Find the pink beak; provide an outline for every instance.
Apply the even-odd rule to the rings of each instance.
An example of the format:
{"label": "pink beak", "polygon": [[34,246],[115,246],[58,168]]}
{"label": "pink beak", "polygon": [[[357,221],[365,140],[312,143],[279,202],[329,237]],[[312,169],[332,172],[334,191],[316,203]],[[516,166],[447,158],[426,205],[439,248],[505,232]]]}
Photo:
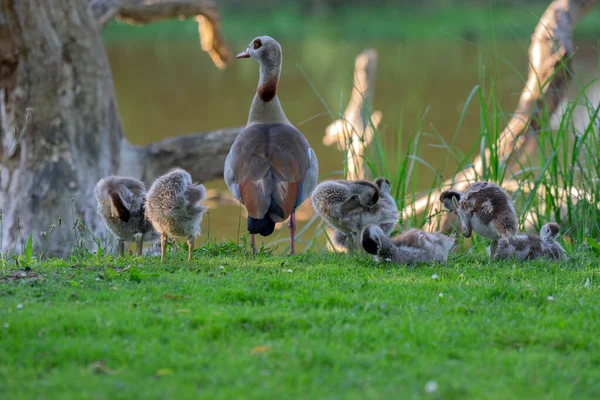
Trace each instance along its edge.
{"label": "pink beak", "polygon": [[248,50],[246,48],[246,50],[238,54],[236,58],[239,59],[246,58],[250,58],[250,54]]}

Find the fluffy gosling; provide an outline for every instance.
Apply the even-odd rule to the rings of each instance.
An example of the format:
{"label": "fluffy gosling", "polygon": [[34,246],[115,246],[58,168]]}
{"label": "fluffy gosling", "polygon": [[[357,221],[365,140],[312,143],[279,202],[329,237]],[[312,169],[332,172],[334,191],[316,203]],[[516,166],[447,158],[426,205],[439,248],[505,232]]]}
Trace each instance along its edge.
{"label": "fluffy gosling", "polygon": [[365,225],[372,224],[381,225],[386,232],[392,232],[399,215],[396,204],[390,193],[389,183],[386,179],[380,178],[373,183],[362,180],[354,181],[340,180],[323,182],[316,187],[311,197],[311,202],[315,211],[335,229],[334,236],[334,241],[339,245],[346,248],[351,252],[357,247],[357,239]]}
{"label": "fluffy gosling", "polygon": [[110,230],[117,239],[117,255],[121,257],[124,253],[125,242],[136,242],[136,254],[141,255],[144,241],[155,241],[159,236],[145,216],[144,203],[146,199],[146,189],[142,182],[134,178],[115,176],[110,176],[100,180],[95,187],[94,193],[98,203],[97,210],[108,230]]}
{"label": "fluffy gosling", "polygon": [[361,233],[361,244],[365,251],[375,256],[384,260],[402,264],[412,265],[418,263],[438,262],[445,265],[449,253],[457,240],[441,233],[428,233],[415,229],[411,229],[393,238],[389,238],[379,226],[373,225],[367,225]]}
{"label": "fluffy gosling", "polygon": [[194,240],[200,233],[200,225],[203,213],[208,209],[199,203],[206,197],[206,191],[203,185],[194,185],[189,173],[181,169],[176,169],[156,179],[149,190],[146,203],[146,211],[147,217],[160,235],[161,241],[161,261],[165,260],[165,250],[168,237],[186,237],[188,246],[188,261],[192,261],[192,253],[194,245]]}
{"label": "fluffy gosling", "polygon": [[490,258],[494,259],[499,239],[513,237],[517,233],[518,220],[511,200],[505,191],[497,185],[487,182],[476,182],[467,188],[464,193],[454,190],[448,190],[441,193],[440,200],[445,208],[457,214],[461,222],[463,235],[468,238],[473,231],[491,240],[490,251]]}
{"label": "fluffy gosling", "polygon": [[540,236],[525,234],[518,234],[509,238],[504,238],[499,240],[495,256],[498,259],[508,259],[512,258],[520,260],[528,260],[540,258],[546,258],[556,260],[562,260],[566,258],[566,254],[563,248],[557,241],[560,234],[560,226],[555,223],[547,223],[540,229]]}

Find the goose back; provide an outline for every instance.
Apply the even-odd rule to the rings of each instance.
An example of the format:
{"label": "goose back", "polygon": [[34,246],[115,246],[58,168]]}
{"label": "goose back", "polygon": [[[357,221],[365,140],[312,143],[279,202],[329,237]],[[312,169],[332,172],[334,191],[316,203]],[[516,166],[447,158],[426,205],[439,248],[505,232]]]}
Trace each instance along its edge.
{"label": "goose back", "polygon": [[316,185],[318,174],[318,166],[316,156],[303,135],[292,125],[280,123],[273,124],[256,124],[246,127],[236,139],[225,161],[225,182],[234,196],[243,203],[250,217],[261,220],[266,215],[275,222],[283,221],[308,197]]}

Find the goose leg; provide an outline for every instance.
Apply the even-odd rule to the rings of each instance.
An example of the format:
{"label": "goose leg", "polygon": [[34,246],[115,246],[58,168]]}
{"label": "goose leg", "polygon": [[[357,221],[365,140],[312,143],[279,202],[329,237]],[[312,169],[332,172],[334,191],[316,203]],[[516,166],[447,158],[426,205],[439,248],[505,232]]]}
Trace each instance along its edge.
{"label": "goose leg", "polygon": [[192,254],[194,246],[194,237],[189,236],[187,241],[188,247],[188,262],[191,262],[192,260]]}
{"label": "goose leg", "polygon": [[490,246],[490,259],[493,260],[495,259],[495,255],[497,250],[498,244],[498,240],[492,240]]}
{"label": "goose leg", "polygon": [[134,235],[134,236],[136,244],[136,254],[137,256],[141,256],[142,255],[143,245],[143,235],[140,233],[138,233]]}
{"label": "goose leg", "polygon": [[251,242],[252,250],[253,254],[256,254],[258,252],[256,247],[256,243],[255,234],[251,234]]}
{"label": "goose leg", "polygon": [[124,251],[125,245],[124,241],[120,239],[117,239],[117,255],[118,257],[122,257],[124,255]]}
{"label": "goose leg", "polygon": [[166,234],[162,233],[161,236],[161,262],[164,262],[166,250],[167,239],[168,239]]}
{"label": "goose leg", "polygon": [[291,255],[295,254],[295,240],[296,224],[295,213],[293,212],[290,217],[289,230],[290,228],[290,251],[289,255]]}

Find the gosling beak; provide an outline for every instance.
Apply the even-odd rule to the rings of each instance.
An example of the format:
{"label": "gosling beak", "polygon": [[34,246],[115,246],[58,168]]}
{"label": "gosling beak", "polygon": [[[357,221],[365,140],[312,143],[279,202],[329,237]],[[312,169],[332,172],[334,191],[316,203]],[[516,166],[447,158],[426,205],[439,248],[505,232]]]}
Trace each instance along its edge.
{"label": "gosling beak", "polygon": [[238,54],[236,58],[239,59],[246,58],[250,58],[250,54],[247,48],[246,50]]}

